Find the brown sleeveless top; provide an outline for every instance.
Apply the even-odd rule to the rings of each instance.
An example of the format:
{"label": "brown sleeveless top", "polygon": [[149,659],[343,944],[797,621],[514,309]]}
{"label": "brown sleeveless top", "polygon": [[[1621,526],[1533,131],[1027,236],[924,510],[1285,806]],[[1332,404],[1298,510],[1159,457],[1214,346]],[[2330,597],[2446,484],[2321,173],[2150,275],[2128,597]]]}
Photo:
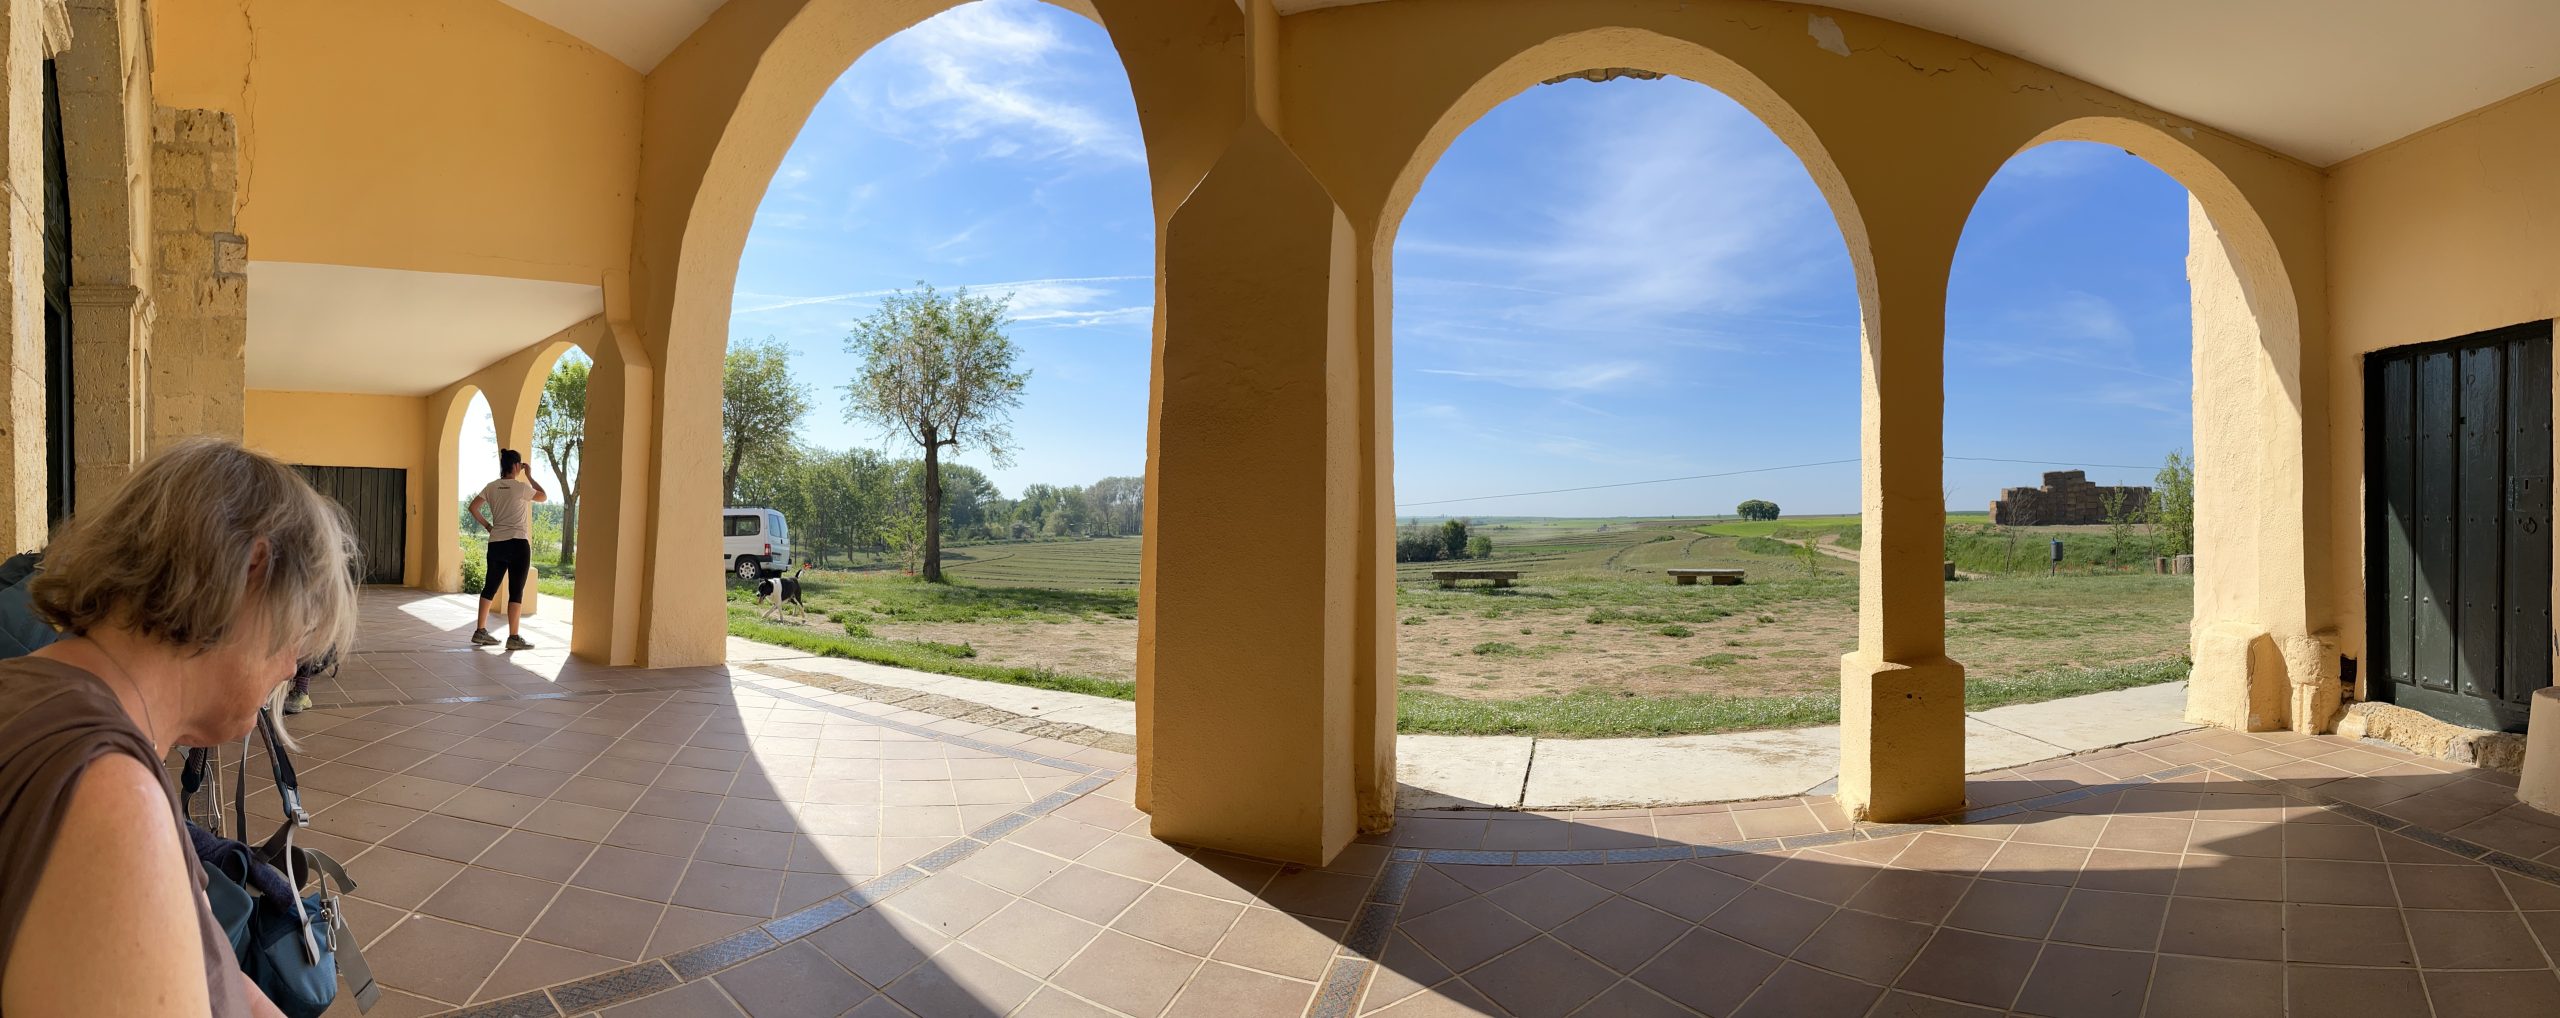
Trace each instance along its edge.
{"label": "brown sleeveless top", "polygon": [[[0,661],[0,959],[7,958],[32,901],[35,885],[52,851],[78,777],[92,761],[113,752],[129,755],[165,776],[147,738],[135,727],[103,680],[81,669],[45,658],[19,657]],[[203,957],[214,1018],[248,1018],[240,968],[202,890],[204,877],[172,795],[172,824],[190,871],[203,947]]]}

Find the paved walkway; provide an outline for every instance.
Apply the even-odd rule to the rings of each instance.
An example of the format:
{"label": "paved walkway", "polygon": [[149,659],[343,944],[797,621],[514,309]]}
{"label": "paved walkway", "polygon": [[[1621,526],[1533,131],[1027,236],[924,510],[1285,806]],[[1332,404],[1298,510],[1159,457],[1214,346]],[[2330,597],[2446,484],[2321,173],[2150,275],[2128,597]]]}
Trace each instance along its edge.
{"label": "paved walkway", "polygon": [[[1839,728],[1828,727],[1660,738],[1600,739],[1404,735],[1397,742],[1401,808],[1563,809],[1723,802],[1826,791],[1839,772]],[[1980,774],[2196,728],[2183,718],[2186,683],[2180,682],[1973,712],[1967,718],[1967,771]],[[1136,732],[1135,704],[1081,694],[1024,688],[850,661],[805,656],[802,652],[732,639],[732,659],[782,661],[797,669],[976,702],[1026,716],[1132,735]]]}
{"label": "paved walkway", "polygon": [[882,704],[737,667],[647,672],[456,648],[426,598],[369,594],[373,620],[358,658],[392,690],[493,687],[504,692],[336,705],[300,716],[314,841],[341,853],[360,885],[348,910],[387,991],[374,1016],[933,1016],[1780,1015],[2507,1015],[2560,1013],[2560,820],[2519,806],[2505,777],[2332,737],[2195,731],[1974,778],[1966,814],[1931,825],[1853,825],[1826,795],[1672,809],[1515,812],[1416,810],[1317,871],[1158,843],[1130,802],[1129,757]]}

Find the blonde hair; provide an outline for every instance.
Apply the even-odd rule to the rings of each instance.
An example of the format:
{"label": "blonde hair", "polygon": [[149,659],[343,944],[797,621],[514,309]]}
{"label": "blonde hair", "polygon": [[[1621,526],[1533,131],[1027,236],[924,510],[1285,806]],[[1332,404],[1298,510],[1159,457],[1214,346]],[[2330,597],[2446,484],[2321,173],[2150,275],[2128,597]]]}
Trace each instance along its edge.
{"label": "blonde hair", "polygon": [[35,614],[69,635],[113,625],[196,654],[234,637],[236,627],[257,617],[266,621],[270,652],[292,645],[301,661],[315,662],[349,649],[357,620],[356,545],[343,510],[279,461],[221,439],[199,438],[181,441],[145,462],[105,503],[80,513],[59,531],[29,589]]}

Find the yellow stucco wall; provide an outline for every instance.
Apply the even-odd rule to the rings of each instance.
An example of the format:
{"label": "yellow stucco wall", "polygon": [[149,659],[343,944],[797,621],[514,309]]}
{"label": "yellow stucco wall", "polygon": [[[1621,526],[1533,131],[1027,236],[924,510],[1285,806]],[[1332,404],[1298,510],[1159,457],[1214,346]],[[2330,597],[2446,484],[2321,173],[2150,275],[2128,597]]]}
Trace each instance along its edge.
{"label": "yellow stucco wall", "polygon": [[639,147],[641,78],[618,60],[495,0],[156,0],[154,90],[161,106],[229,111],[237,121],[242,153],[240,225],[264,260],[342,264],[593,283],[628,264]]}
{"label": "yellow stucco wall", "polygon": [[2560,80],[2331,167],[2329,185],[2332,346],[2328,352],[2332,483],[2320,491],[2330,513],[2348,523],[2325,549],[2336,577],[2339,642],[2347,655],[2362,658],[2366,645],[2363,576],[2363,355],[2383,348],[2448,339],[2496,327],[2560,317]]}
{"label": "yellow stucco wall", "polygon": [[437,465],[430,454],[426,398],[419,397],[303,392],[248,389],[245,404],[245,445],[290,463],[323,466],[354,466],[396,468],[408,471],[406,544],[403,570],[411,585],[421,585],[423,545],[431,518],[421,512],[432,494],[431,479]]}

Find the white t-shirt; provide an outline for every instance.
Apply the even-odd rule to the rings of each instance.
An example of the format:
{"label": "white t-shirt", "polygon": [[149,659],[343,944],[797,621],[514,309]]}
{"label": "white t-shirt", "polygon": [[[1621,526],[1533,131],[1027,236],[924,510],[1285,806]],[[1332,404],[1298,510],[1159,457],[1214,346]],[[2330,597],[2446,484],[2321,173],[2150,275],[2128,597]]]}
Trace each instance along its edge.
{"label": "white t-shirt", "polygon": [[491,525],[489,536],[491,542],[530,538],[530,507],[534,500],[534,488],[528,481],[514,479],[503,479],[490,482],[479,494],[486,502]]}

